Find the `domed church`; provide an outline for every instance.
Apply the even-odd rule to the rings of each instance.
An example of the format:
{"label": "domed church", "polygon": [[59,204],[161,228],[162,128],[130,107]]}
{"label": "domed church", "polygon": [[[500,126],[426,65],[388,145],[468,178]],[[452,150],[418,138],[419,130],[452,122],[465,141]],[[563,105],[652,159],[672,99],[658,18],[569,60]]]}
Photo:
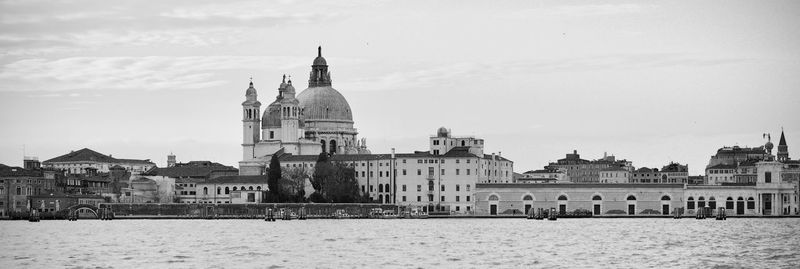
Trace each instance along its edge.
{"label": "domed church", "polygon": [[251,81],[246,93],[246,99],[243,103],[243,158],[240,164],[240,175],[258,175],[263,174],[272,154],[290,153],[294,155],[317,155],[322,152],[337,154],[370,154],[364,139],[358,140],[350,107],[344,96],[332,86],[332,82],[326,59],[321,56],[321,47],[318,47],[318,56],[314,59],[308,82],[308,87],[297,95],[291,80],[284,77],[278,88],[278,94],[273,102],[268,105],[261,117],[260,110],[261,103],[258,101],[256,89]]}

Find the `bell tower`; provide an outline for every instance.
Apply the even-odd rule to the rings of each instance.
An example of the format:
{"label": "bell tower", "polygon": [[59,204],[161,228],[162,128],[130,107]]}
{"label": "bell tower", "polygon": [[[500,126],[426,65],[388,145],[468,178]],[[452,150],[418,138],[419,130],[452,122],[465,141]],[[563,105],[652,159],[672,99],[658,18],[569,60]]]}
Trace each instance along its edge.
{"label": "bell tower", "polygon": [[298,142],[300,137],[300,126],[299,121],[301,113],[299,102],[295,97],[295,89],[292,84],[291,77],[287,82],[286,88],[281,94],[281,125],[283,142]]}
{"label": "bell tower", "polygon": [[261,103],[257,100],[257,93],[251,78],[249,87],[246,91],[246,100],[242,103],[243,111],[243,144],[242,142],[243,150],[243,160],[250,160],[255,158],[255,144],[260,141],[260,132],[258,128],[260,128],[260,107]]}
{"label": "bell tower", "polygon": [[781,136],[779,142],[777,154],[777,161],[782,162],[789,160],[788,146],[787,145],[784,134],[783,130],[782,128]]}

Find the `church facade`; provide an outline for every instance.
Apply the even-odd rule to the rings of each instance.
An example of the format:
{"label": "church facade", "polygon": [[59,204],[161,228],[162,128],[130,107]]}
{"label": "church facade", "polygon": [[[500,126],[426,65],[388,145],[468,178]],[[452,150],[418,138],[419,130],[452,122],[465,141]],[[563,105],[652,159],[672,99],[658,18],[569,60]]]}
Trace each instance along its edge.
{"label": "church facade", "polygon": [[257,91],[251,81],[245,95],[246,99],[242,104],[243,110],[243,155],[240,164],[240,175],[260,175],[264,174],[271,156],[276,154],[317,155],[323,152],[338,154],[368,154],[364,139],[358,140],[358,133],[354,126],[352,112],[348,103],[342,94],[332,87],[332,82],[326,59],[321,56],[321,47],[318,47],[318,56],[314,59],[308,82],[308,88],[297,94],[292,82],[284,77],[278,88],[278,94],[273,102],[268,105],[261,115],[261,104],[258,100]]}

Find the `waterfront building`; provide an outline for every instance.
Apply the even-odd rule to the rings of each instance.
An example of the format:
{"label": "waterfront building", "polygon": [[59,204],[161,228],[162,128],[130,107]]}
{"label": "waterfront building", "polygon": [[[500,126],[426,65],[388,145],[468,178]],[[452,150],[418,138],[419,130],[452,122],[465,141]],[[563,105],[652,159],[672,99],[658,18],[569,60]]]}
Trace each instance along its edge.
{"label": "waterfront building", "polygon": [[577,183],[586,182],[600,182],[600,171],[610,167],[619,167],[629,171],[633,171],[632,162],[623,159],[621,160],[616,160],[615,156],[605,156],[601,159],[595,160],[588,160],[582,159],[575,149],[572,154],[566,154],[566,157],[558,160],[549,164],[545,169],[553,169],[564,172],[568,181]]}
{"label": "waterfront building", "polygon": [[561,182],[565,181],[566,176],[565,172],[553,169],[546,169],[532,170],[523,173],[521,176],[516,178],[514,182],[525,183],[550,183]]}
{"label": "waterfront building", "polygon": [[708,207],[712,214],[718,207],[725,207],[728,215],[798,215],[798,204],[797,183],[780,180],[785,172],[794,174],[798,172],[785,168],[783,163],[772,161],[763,161],[758,163],[758,180],[756,184],[719,186],[711,185],[687,185],[675,183],[630,184],[593,184],[589,183],[551,184],[523,184],[519,183],[499,184],[478,184],[475,196],[477,214],[495,215],[515,209],[525,212],[531,208],[555,208],[560,211],[573,212],[580,209],[590,211],[595,215],[646,215],[650,214],[665,215],[671,214],[674,208],[684,208],[687,215],[693,215],[699,208]]}
{"label": "waterfront building", "polygon": [[49,169],[64,170],[71,174],[83,174],[87,173],[87,169],[93,169],[98,172],[104,173],[108,173],[110,168],[117,165],[121,167],[135,175],[142,173],[156,166],[148,159],[144,160],[132,159],[122,159],[114,158],[110,155],[105,155],[87,148],[71,152],[42,162],[44,168]]}
{"label": "waterfront building", "polygon": [[706,168],[706,176],[708,180],[707,184],[712,185],[720,185],[723,183],[730,183],[735,182],[734,176],[737,171],[737,164],[725,164],[721,163],[721,164],[714,165]]}
{"label": "waterfront building", "polygon": [[221,204],[234,203],[238,204],[245,203],[260,203],[268,190],[267,175],[260,175],[244,176],[238,175],[236,176],[222,176],[207,180],[203,182],[198,182],[195,187],[196,193],[194,201],[183,200],[182,203],[212,203]]}
{"label": "waterfront building", "polygon": [[[0,218],[8,217],[11,214],[19,212],[26,212],[29,208],[28,200],[29,196],[42,193],[53,188],[53,183],[44,177],[44,173],[42,169],[27,169],[20,167],[12,167],[0,164]],[[38,168],[35,166],[28,166],[34,168]]]}
{"label": "waterfront building", "polygon": [[[409,153],[337,155],[332,155],[329,160],[354,168],[361,192],[378,202],[388,204],[395,204],[406,207],[420,208],[426,212],[459,213],[459,214],[472,213],[474,206],[474,188],[477,183],[513,183],[513,162],[497,154],[484,154],[484,140],[472,137],[456,137],[451,135],[450,130],[443,127],[438,129],[436,134],[429,138],[429,150]],[[285,153],[278,155],[283,169],[303,169],[311,176],[318,155],[296,155]]]}
{"label": "waterfront building", "polygon": [[243,111],[243,158],[240,165],[240,175],[260,175],[265,173],[267,165],[272,155],[279,151],[296,155],[317,155],[322,152],[337,154],[368,154],[365,140],[358,140],[349,103],[340,92],[332,87],[332,81],[326,59],[322,56],[320,47],[311,67],[307,88],[295,96],[296,92],[291,80],[284,77],[278,88],[278,94],[275,100],[267,106],[262,117],[256,89],[251,81],[245,95],[247,99],[242,103]]}
{"label": "waterfront building", "polygon": [[661,179],[660,183],[688,183],[688,165],[681,165],[680,163],[670,162],[670,164],[663,166],[660,171],[660,175]]}
{"label": "waterfront building", "polygon": [[629,183],[631,179],[631,173],[627,169],[620,167],[609,167],[601,170],[599,176],[599,183]]}
{"label": "waterfront building", "polygon": [[185,163],[180,163],[174,162],[176,155],[169,154],[168,159],[172,159],[173,162],[168,164],[167,168],[153,168],[139,176],[159,182],[163,185],[172,185],[174,192],[175,202],[182,203],[195,203],[197,200],[197,184],[212,179],[224,176],[233,176],[238,175],[238,169],[232,167],[209,161],[192,161]]}
{"label": "waterfront building", "polygon": [[50,192],[52,193],[46,193],[30,196],[30,201],[31,209],[37,210],[40,212],[49,212],[53,213],[67,209],[72,206],[81,204],[84,205],[90,205],[96,207],[98,207],[100,203],[104,203],[106,201],[104,197],[98,195],[84,194],[69,194],[57,193]]}
{"label": "waterfront building", "polygon": [[[749,160],[754,160],[758,161],[766,159],[768,155],[767,149],[763,146],[748,148],[750,147],[741,147],[737,146],[729,147],[728,146],[718,149],[717,153],[710,158],[707,168],[721,164],[732,165]],[[770,141],[767,145],[772,145]]]}
{"label": "waterfront building", "polygon": [[659,172],[657,168],[652,168],[642,167],[632,172],[630,183],[659,183],[660,179]]}

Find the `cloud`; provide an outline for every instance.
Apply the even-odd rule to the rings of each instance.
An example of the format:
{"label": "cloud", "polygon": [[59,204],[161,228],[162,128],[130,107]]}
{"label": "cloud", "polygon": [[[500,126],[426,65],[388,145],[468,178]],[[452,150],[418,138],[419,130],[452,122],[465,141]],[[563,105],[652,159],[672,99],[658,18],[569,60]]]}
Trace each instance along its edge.
{"label": "cloud", "polygon": [[701,55],[677,53],[633,53],[629,54],[615,54],[568,58],[540,59],[532,59],[520,61],[512,61],[477,63],[471,62],[449,63],[445,64],[432,62],[397,63],[404,66],[403,70],[412,71],[397,71],[359,79],[342,81],[342,83],[349,85],[348,89],[357,91],[366,90],[393,90],[435,87],[446,87],[460,81],[469,80],[475,81],[485,78],[505,76],[516,74],[537,74],[571,72],[580,72],[610,70],[633,70],[682,66],[687,67],[702,67],[755,62],[755,59],[745,58],[729,58],[706,55]]}
{"label": "cloud", "polygon": [[578,5],[567,5],[539,8],[524,9],[511,13],[509,17],[516,18],[557,17],[583,17],[606,16],[611,16],[627,14],[633,14],[645,12],[658,7],[655,5],[649,5],[629,4],[600,4]]}
{"label": "cloud", "polygon": [[164,56],[151,56],[147,57],[75,57],[53,60],[37,58],[20,60],[4,65],[0,71],[0,80],[5,82],[0,87],[0,91],[57,91],[129,89],[142,90],[195,89],[218,87],[228,82],[220,74],[225,71],[235,70],[244,73],[254,67],[269,66],[278,70],[294,66],[299,62],[306,62],[307,59],[288,57],[215,56],[168,57]]}

